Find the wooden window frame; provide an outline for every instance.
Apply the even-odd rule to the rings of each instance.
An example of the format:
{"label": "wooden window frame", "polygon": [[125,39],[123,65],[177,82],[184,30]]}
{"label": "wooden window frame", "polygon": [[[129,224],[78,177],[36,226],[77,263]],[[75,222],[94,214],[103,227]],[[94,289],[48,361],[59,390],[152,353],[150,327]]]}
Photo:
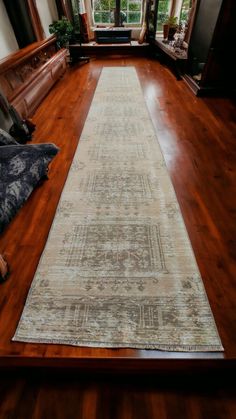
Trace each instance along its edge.
{"label": "wooden window frame", "polygon": [[37,41],[41,41],[41,40],[45,39],[45,35],[41,22],[37,7],[35,0],[27,0],[27,1],[29,12],[31,19],[32,24],[35,34]]}

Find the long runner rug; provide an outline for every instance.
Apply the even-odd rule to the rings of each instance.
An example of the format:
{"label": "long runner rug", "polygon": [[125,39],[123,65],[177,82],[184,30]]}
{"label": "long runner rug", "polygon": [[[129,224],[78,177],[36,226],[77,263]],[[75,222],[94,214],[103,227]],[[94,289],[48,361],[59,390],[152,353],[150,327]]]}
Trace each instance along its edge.
{"label": "long runner rug", "polygon": [[178,204],[146,106],[136,72],[133,67],[108,67],[103,69],[78,147],[60,201],[47,243],[34,278],[18,327],[13,340],[17,341],[67,344],[80,346],[117,348],[121,347],[146,348],[173,351],[223,351],[208,301]]}

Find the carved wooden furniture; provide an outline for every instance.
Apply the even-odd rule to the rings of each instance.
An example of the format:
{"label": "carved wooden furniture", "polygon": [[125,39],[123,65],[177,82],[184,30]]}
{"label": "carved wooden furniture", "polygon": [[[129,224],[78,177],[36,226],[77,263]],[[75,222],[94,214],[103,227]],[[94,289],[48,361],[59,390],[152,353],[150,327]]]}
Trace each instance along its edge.
{"label": "carved wooden furniture", "polygon": [[27,118],[28,116],[32,115],[43,99],[57,80],[63,75],[66,69],[66,65],[67,49],[56,50],[56,38],[53,36],[45,40],[34,43],[8,56],[0,61],[0,87],[10,103],[16,108],[23,118]]}

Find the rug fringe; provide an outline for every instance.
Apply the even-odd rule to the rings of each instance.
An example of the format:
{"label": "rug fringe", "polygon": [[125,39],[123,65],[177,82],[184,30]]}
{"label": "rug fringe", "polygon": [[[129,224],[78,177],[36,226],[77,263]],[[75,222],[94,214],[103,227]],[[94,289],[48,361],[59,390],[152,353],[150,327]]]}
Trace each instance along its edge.
{"label": "rug fringe", "polygon": [[29,343],[62,344],[81,347],[99,348],[103,348],[118,349],[116,348],[131,349],[156,350],[170,352],[223,352],[224,350],[223,345],[177,345],[155,344],[133,344],[127,343],[123,344],[119,343],[113,345],[108,342],[78,342],[77,340],[73,340],[49,339],[42,339],[20,338],[15,335],[12,339],[12,341],[24,342]]}

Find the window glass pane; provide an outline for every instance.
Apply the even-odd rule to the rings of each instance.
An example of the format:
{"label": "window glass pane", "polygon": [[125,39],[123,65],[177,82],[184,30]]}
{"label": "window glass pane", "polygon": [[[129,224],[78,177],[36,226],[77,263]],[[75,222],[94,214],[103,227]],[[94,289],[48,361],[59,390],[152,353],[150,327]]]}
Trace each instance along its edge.
{"label": "window glass pane", "polygon": [[102,10],[109,10],[110,8],[110,1],[108,0],[100,0],[100,6]]}
{"label": "window glass pane", "polygon": [[109,12],[103,12],[102,14],[102,18],[101,23],[111,23],[111,13]]}
{"label": "window glass pane", "polygon": [[126,9],[127,9],[128,5],[128,0],[121,0],[121,10]]}
{"label": "window glass pane", "polygon": [[94,22],[95,24],[100,23],[104,23],[106,24],[111,23],[112,13],[112,9],[114,8],[114,4],[115,0],[94,0],[93,3],[93,12]]}
{"label": "window glass pane", "polygon": [[141,21],[141,13],[142,7],[141,9],[142,3],[142,1],[140,0],[121,0],[121,10],[126,16],[126,20],[124,20],[125,22],[135,24],[139,24]]}
{"label": "window glass pane", "polygon": [[176,0],[175,4],[172,0],[159,0],[158,4],[157,21],[157,31],[161,31],[162,33],[163,28],[163,24],[167,19],[170,14],[172,3],[179,7],[177,7],[176,11],[178,19],[178,22],[184,26],[185,26],[188,20],[189,13],[190,7],[191,9],[192,0]]}
{"label": "window glass pane", "polygon": [[191,0],[183,0],[180,16],[180,23],[182,24],[186,24],[188,20],[189,12],[190,7],[191,9]]}
{"label": "window glass pane", "polygon": [[94,13],[94,22],[97,23],[101,22],[101,13],[95,12]]}
{"label": "window glass pane", "polygon": [[140,4],[134,3],[129,3],[129,11],[140,11]]}
{"label": "window glass pane", "polygon": [[[102,23],[108,24],[110,23],[114,23],[114,12],[116,0],[93,0],[93,15],[95,24]],[[121,13],[121,23],[126,23],[141,24],[141,18],[142,10],[141,6],[142,4],[142,0],[121,0],[121,5],[120,9]]]}
{"label": "window glass pane", "polygon": [[127,22],[130,23],[140,23],[141,19],[141,13],[139,12],[128,12],[127,15],[127,19],[128,17]]}
{"label": "window glass pane", "polygon": [[110,12],[95,12],[94,15],[94,19],[95,23],[105,23],[103,24],[111,23],[111,21]]}
{"label": "window glass pane", "polygon": [[99,3],[98,1],[94,3],[94,9],[95,11],[100,10],[100,1]]}
{"label": "window glass pane", "polygon": [[171,0],[159,0],[158,6],[157,21],[157,31],[162,31],[163,27],[162,29],[163,24],[169,15],[171,4]]}

